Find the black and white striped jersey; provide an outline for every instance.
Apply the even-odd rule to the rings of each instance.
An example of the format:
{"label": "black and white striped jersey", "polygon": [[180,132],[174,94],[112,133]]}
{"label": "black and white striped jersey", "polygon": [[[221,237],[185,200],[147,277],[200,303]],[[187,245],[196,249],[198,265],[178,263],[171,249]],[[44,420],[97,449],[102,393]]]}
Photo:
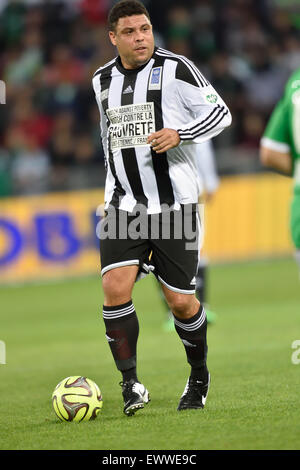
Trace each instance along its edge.
{"label": "black and white striped jersey", "polygon": [[[149,214],[161,212],[161,205],[168,205],[176,209],[182,204],[197,203],[200,189],[195,160],[197,157],[199,144],[215,136],[231,123],[231,115],[229,109],[218,94],[192,62],[183,56],[179,56],[161,48],[155,48],[153,55],[147,64],[133,70],[123,69],[119,56],[96,71],[93,78],[93,86],[100,113],[100,130],[107,168],[105,191],[105,201],[106,207],[110,204],[123,210],[131,212],[137,203],[145,205]],[[181,141],[178,146],[162,154],[156,154],[147,143],[147,137],[152,133],[163,128],[170,128],[178,131]]]}

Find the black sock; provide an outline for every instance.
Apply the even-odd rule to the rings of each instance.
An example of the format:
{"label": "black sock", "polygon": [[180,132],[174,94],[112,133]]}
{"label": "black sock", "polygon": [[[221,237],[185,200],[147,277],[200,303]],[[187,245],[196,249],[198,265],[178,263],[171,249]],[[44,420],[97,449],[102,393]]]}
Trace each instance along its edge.
{"label": "black sock", "polygon": [[106,336],[116,365],[118,369],[122,373],[123,381],[133,379],[137,381],[136,364],[136,352],[139,329],[138,319],[132,301],[130,301],[124,304],[116,306],[103,306],[103,316],[106,328]]}
{"label": "black sock", "polygon": [[208,377],[208,373],[206,365],[207,355],[207,341],[206,337],[207,329],[207,323],[205,309],[200,305],[199,311],[191,318],[187,320],[178,319],[173,313],[175,328],[184,345],[188,362],[191,366],[191,377],[206,381]]}
{"label": "black sock", "polygon": [[121,371],[123,379],[123,383],[124,382],[132,380],[136,382],[138,381],[136,369],[136,367],[133,367],[133,368]]}
{"label": "black sock", "polygon": [[196,380],[200,380],[204,382],[206,384],[208,381],[209,373],[206,365],[198,368],[196,367],[191,367],[191,370],[190,377]]}

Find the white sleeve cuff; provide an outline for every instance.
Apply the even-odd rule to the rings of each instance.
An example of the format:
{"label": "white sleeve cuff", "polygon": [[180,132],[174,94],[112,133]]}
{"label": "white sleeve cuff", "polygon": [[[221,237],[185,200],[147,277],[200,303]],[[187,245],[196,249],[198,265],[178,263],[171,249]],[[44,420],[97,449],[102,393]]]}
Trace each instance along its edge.
{"label": "white sleeve cuff", "polygon": [[260,144],[264,147],[265,147],[272,150],[283,153],[287,153],[290,151],[290,147],[288,144],[276,141],[271,139],[267,137],[262,137]]}

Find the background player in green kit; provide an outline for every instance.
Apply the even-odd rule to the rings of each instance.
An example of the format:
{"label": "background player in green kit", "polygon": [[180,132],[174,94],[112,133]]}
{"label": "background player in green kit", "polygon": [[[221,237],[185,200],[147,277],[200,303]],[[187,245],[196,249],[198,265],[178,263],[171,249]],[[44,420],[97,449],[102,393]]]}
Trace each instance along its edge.
{"label": "background player in green kit", "polygon": [[265,166],[273,168],[287,175],[293,176],[294,180],[293,198],[291,204],[290,226],[292,239],[296,249],[296,258],[300,266],[300,67],[292,74],[287,83],[282,97],[276,106],[270,118],[260,144],[260,155],[261,161]]}

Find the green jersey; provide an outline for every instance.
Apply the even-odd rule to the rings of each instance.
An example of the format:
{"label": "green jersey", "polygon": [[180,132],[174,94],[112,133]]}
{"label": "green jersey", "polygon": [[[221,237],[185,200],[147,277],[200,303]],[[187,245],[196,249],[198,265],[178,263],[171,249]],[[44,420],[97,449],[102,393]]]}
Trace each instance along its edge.
{"label": "green jersey", "polygon": [[293,161],[293,173],[295,180],[295,185],[300,187],[300,67],[291,76],[286,85],[283,97],[281,99],[276,106],[272,114],[268,123],[261,142],[263,146],[277,151],[286,153],[289,152]]}
{"label": "green jersey", "polygon": [[271,116],[261,141],[261,145],[276,151],[290,154],[292,159],[294,182],[294,196],[291,202],[290,225],[291,233],[294,244],[297,250],[300,250],[300,68],[291,75],[286,85],[283,96],[276,106]]}

